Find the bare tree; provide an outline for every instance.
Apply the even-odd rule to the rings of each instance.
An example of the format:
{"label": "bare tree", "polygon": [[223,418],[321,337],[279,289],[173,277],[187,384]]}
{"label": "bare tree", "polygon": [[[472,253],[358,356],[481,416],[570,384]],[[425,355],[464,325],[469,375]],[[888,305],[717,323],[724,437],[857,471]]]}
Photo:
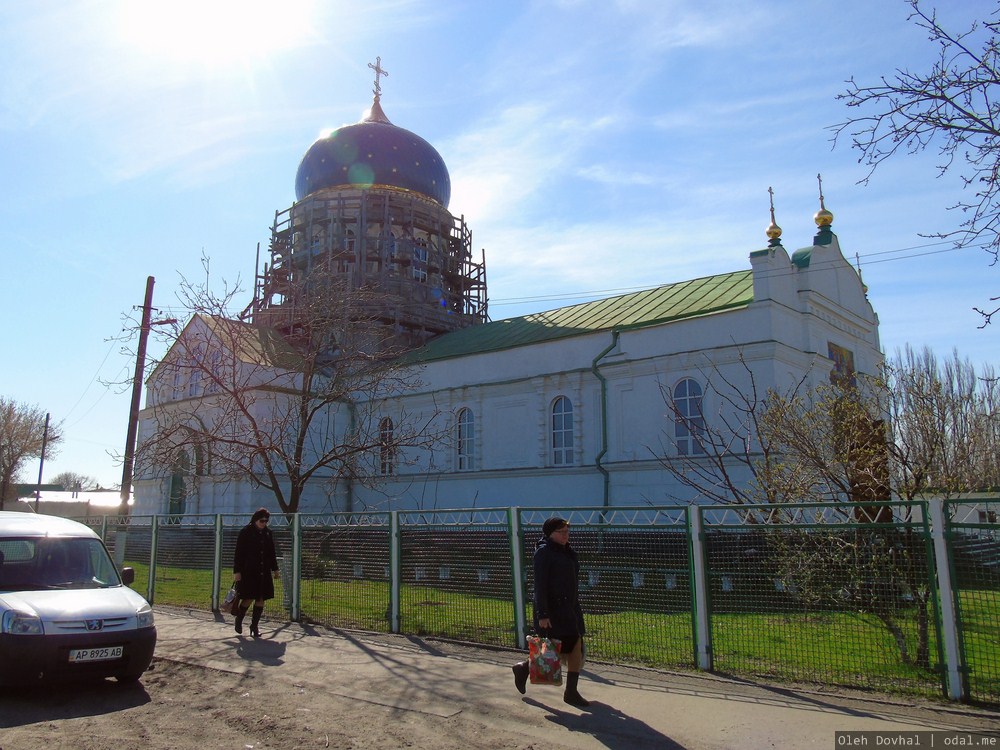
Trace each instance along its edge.
{"label": "bare tree", "polygon": [[[685,496],[671,498],[684,502],[691,500],[723,504],[748,504],[794,502],[805,494],[788,481],[789,477],[784,465],[785,460],[763,428],[762,421],[768,411],[768,404],[777,398],[777,394],[760,386],[755,372],[741,350],[735,366],[727,373],[715,363],[709,361],[700,373],[704,386],[703,397],[694,412],[678,405],[669,389],[661,385],[661,393],[667,406],[668,417],[675,426],[653,453],[685,490]],[[790,399],[806,387],[808,373],[789,388],[783,398]],[[680,448],[676,436],[678,426],[682,435],[692,435],[691,447]],[[703,413],[701,406],[706,400],[714,405],[712,414]]]}
{"label": "bare tree", "polygon": [[1000,486],[1000,418],[998,382],[994,369],[986,364],[978,369],[955,351],[942,363],[928,347],[918,352],[907,346],[885,364],[883,382],[890,437],[892,488],[897,497],[909,501],[930,490],[945,497]]}
{"label": "bare tree", "polygon": [[927,347],[918,352],[907,346],[884,364],[877,375],[835,372],[810,387],[807,375],[782,392],[772,388],[762,393],[754,372],[741,353],[738,368],[731,368],[729,376],[714,364],[704,370],[705,398],[717,406],[712,413],[687,413],[664,391],[668,417],[697,439],[698,450],[680,449],[673,435],[667,436],[656,455],[679,483],[699,500],[728,504],[778,503],[795,501],[880,503],[891,497],[909,501],[930,492],[946,496],[1000,486],[1000,383],[992,366],[975,367],[955,351],[943,364]]}
{"label": "bare tree", "polygon": [[[871,169],[861,182],[866,184],[879,165],[898,154],[916,154],[935,147],[941,159],[937,167],[940,176],[955,168],[972,197],[950,206],[963,216],[958,229],[926,236],[953,239],[959,247],[982,242],[996,265],[1000,248],[1000,103],[997,98],[1000,93],[1000,44],[997,37],[1000,6],[992,12],[993,20],[975,20],[969,29],[957,34],[942,27],[934,10],[926,11],[921,0],[906,0],[913,9],[908,19],[927,32],[929,42],[937,48],[937,55],[929,70],[914,72],[902,67],[873,85],[862,85],[850,78],[846,92],[837,97],[859,113],[832,127],[835,143],[845,137],[861,154],[859,161]],[[985,327],[1000,310],[996,305],[1000,297],[992,297],[993,306],[974,308],[982,316]]]}
{"label": "bare tree", "polygon": [[[192,316],[183,330],[171,330],[166,342],[171,346],[151,377],[152,426],[140,437],[136,462],[143,474],[169,474],[182,482],[184,476],[203,475],[215,481],[241,481],[270,492],[284,513],[296,513],[308,486],[331,492],[339,482],[372,486],[395,473],[410,449],[428,448],[437,438],[432,429],[435,415],[409,415],[395,399],[417,385],[417,371],[399,359],[403,353],[375,311],[388,308],[384,293],[367,288],[351,289],[336,277],[314,272],[289,295],[288,317],[261,322],[236,319],[229,312],[239,288],[215,296],[207,286],[182,282],[178,297]],[[171,493],[184,494],[184,487],[172,487]]]}
{"label": "bare tree", "polygon": [[47,436],[45,432],[46,413],[37,406],[21,403],[0,395],[0,510],[3,510],[5,500],[14,500],[14,484],[29,461],[41,457],[44,439],[46,456],[52,456],[62,439],[62,432],[59,424],[49,424]]}
{"label": "bare tree", "polygon": [[67,490],[76,490],[74,491],[88,490],[99,486],[97,480],[90,476],[70,471],[64,471],[51,478],[50,483],[63,486]]}
{"label": "bare tree", "polygon": [[[898,525],[889,503],[894,499],[911,503],[927,493],[948,496],[996,485],[1000,448],[996,377],[989,367],[979,373],[956,353],[941,366],[927,348],[919,353],[908,348],[889,361],[877,376],[831,370],[831,377],[808,388],[804,379],[782,394],[773,389],[760,395],[754,377],[727,378],[714,366],[706,376],[713,402],[721,406],[719,413],[692,415],[668,399],[668,414],[700,438],[700,451],[679,452],[676,445],[661,460],[683,486],[716,503],[774,505],[747,518],[783,528],[767,535],[769,564],[798,602],[835,609],[850,607],[878,618],[893,637],[905,662],[929,668],[930,591],[921,539],[905,516]],[[806,529],[791,521],[801,512],[788,503],[826,503],[810,515]],[[903,621],[914,616],[917,636],[911,645]],[[742,469],[743,484],[734,485],[734,466]]]}

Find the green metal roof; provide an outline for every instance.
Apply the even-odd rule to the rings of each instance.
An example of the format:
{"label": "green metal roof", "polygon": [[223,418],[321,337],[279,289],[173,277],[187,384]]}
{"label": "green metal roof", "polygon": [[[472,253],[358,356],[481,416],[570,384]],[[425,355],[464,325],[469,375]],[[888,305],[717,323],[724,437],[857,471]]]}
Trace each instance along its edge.
{"label": "green metal roof", "polygon": [[647,290],[484,324],[441,335],[407,356],[407,360],[423,362],[501,350],[605,330],[639,328],[744,307],[753,301],[753,282],[751,269],[671,284]]}

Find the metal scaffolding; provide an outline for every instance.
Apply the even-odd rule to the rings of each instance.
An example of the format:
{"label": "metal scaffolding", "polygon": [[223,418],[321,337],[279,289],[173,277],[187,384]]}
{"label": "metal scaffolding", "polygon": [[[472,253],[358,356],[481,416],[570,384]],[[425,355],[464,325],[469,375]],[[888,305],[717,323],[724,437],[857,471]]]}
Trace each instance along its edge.
{"label": "metal scaffolding", "polygon": [[392,327],[394,341],[408,347],[421,345],[433,336],[487,321],[487,291],[484,253],[478,263],[472,257],[472,235],[463,217],[455,218],[444,207],[415,193],[384,186],[363,189],[331,189],[318,191],[283,211],[276,211],[269,248],[270,260],[257,272],[253,300],[243,315],[257,323],[285,331],[292,330],[299,320],[309,287],[308,280],[321,274],[344,283],[347,290],[365,289],[377,293],[378,309],[366,309],[365,316]]}

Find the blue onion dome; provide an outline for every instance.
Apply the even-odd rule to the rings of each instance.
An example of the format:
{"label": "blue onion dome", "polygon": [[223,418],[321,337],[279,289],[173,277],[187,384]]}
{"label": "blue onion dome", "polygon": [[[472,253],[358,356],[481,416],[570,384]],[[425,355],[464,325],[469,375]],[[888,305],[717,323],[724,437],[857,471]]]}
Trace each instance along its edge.
{"label": "blue onion dome", "polygon": [[450,198],[450,176],[441,155],[426,140],[408,130],[393,125],[382,111],[377,93],[372,106],[359,123],[343,126],[314,142],[307,151],[297,170],[295,188],[297,201],[322,189],[385,187],[418,193],[447,208]]}

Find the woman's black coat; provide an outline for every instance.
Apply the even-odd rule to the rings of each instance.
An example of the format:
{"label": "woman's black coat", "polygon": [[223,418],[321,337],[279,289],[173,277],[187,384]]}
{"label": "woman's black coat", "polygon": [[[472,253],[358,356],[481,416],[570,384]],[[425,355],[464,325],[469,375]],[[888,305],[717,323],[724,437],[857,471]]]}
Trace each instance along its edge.
{"label": "woman's black coat", "polygon": [[[563,640],[563,652],[572,649],[577,638],[585,634],[585,626],[578,591],[579,564],[576,553],[568,544],[562,545],[548,538],[541,539],[534,554],[534,622],[537,632]],[[546,618],[550,620],[551,626],[547,631],[539,628],[538,621]]]}
{"label": "woman's black coat", "polygon": [[253,522],[241,529],[237,538],[232,572],[241,574],[241,579],[238,585],[238,594],[241,599],[265,600],[274,598],[274,586],[272,572],[278,570],[275,546],[270,528],[258,529]]}

